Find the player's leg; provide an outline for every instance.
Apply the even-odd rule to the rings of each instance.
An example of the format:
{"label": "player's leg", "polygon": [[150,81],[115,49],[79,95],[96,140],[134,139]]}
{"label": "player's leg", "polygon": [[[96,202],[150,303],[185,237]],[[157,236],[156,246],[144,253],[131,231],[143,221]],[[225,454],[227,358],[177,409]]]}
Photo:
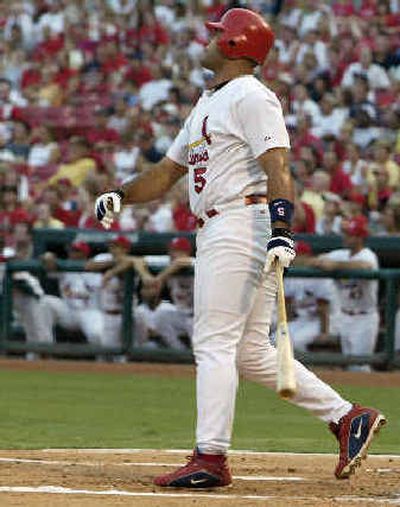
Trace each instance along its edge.
{"label": "player's leg", "polygon": [[[14,296],[13,303],[25,332],[26,336],[26,341],[30,343],[52,343],[54,340],[52,327],[48,325],[45,308],[43,304],[43,298],[39,299],[35,298],[36,297],[16,293]],[[35,353],[27,353],[26,358],[32,360],[40,357]]]}
{"label": "player's leg", "polygon": [[45,295],[41,300],[42,307],[43,306],[48,326],[53,327],[57,325],[69,330],[79,330],[79,321],[76,312],[71,309],[63,299],[50,295]]}
{"label": "player's leg", "polygon": [[[196,436],[197,448],[188,465],[172,473],[155,478],[156,485],[169,486],[202,487],[222,486],[231,483],[231,477],[226,464],[225,454],[230,444],[238,378],[236,362],[237,346],[242,336],[245,324],[251,309],[262,272],[265,256],[265,249],[261,245],[255,253],[252,210],[240,210],[235,213],[226,213],[209,221],[205,228],[197,237],[197,255],[195,269],[194,308],[194,326],[192,342],[197,368],[197,425]],[[266,225],[262,233],[266,235]]]}
{"label": "player's leg", "polygon": [[170,305],[160,305],[155,312],[154,319],[154,328],[156,332],[162,339],[168,347],[178,350],[187,350],[187,346],[178,338],[185,333],[185,321],[183,312],[174,305]]}
{"label": "player's leg", "polygon": [[[270,272],[264,279],[258,290],[254,306],[247,322],[243,338],[239,345],[238,364],[240,372],[244,377],[270,388],[275,389],[277,372],[277,358],[276,349],[270,344],[268,337],[271,314],[275,304],[276,287],[275,272]],[[336,422],[350,410],[351,404],[342,398],[329,386],[322,381],[314,374],[297,361],[295,361],[296,377],[298,388],[296,396],[292,399],[292,403],[307,409],[326,422]]]}
{"label": "player's leg", "polygon": [[150,334],[153,329],[154,331],[154,325],[153,321],[154,311],[150,310],[146,305],[142,303],[137,306],[134,310],[134,345],[140,347],[146,347],[156,348],[156,345],[153,347],[150,338]]}
{"label": "player's leg", "polygon": [[89,308],[91,309],[77,310],[77,317],[79,321],[79,326],[81,330],[87,339],[88,343],[95,345],[101,345],[103,339],[104,327],[104,318],[103,313],[99,310],[95,308]]}
{"label": "player's leg", "polygon": [[[348,323],[349,330],[348,333],[348,339],[351,344],[351,354],[358,355],[364,355],[369,356],[373,355],[376,346],[379,328],[379,315],[377,311],[369,314],[353,317],[353,321]],[[349,367],[350,370],[355,371],[371,372],[371,366],[367,364],[363,364],[361,365],[353,365]]]}
{"label": "player's leg", "polygon": [[101,342],[102,346],[107,347],[120,347],[122,343],[122,318],[121,314],[111,314],[103,311],[103,325],[104,325]]}
{"label": "player's leg", "polygon": [[348,356],[353,355],[352,345],[353,343],[351,337],[351,333],[354,328],[353,318],[346,314],[340,313],[340,320],[338,326],[340,341],[341,351],[343,355]]}
{"label": "player's leg", "polygon": [[313,343],[320,333],[320,321],[317,319],[312,319],[308,320],[301,318],[293,320],[288,323],[289,331],[291,337],[293,342],[293,348],[299,351],[306,352],[309,344]]}
{"label": "player's leg", "polygon": [[[330,424],[331,429],[337,437],[340,445],[340,459],[335,471],[336,478],[347,478],[360,462],[361,457],[365,457],[369,445],[374,434],[385,421],[385,417],[376,410],[357,406],[342,398],[339,394],[296,360],[295,371],[298,389],[295,397],[291,400],[295,405],[305,408],[324,421]],[[277,373],[277,358],[276,349],[272,346],[267,338],[275,296],[275,274],[270,272],[259,289],[253,309],[246,326],[244,336],[239,346],[238,361],[239,369],[243,376],[275,390]]]}

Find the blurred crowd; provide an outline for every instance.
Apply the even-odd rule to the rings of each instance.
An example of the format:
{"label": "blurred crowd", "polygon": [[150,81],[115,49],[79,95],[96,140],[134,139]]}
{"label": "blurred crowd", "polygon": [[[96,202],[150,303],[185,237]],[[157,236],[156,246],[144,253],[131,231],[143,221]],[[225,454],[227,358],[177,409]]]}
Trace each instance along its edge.
{"label": "blurred crowd", "polygon": [[[32,229],[77,227],[81,229],[101,229],[92,213],[95,196],[128,180],[162,158],[211,76],[199,63],[207,37],[204,20],[218,20],[229,7],[249,7],[262,13],[273,27],[277,40],[266,62],[256,73],[280,98],[291,139],[291,168],[296,184],[294,230],[299,233],[341,234],[348,221],[362,217],[363,235],[397,235],[400,231],[400,0],[251,0],[247,1],[197,0],[16,0],[0,3],[0,262],[10,258],[29,259],[32,255]],[[47,270],[58,278],[58,295],[46,294],[37,279],[28,273],[15,275],[15,304],[30,341],[54,341],[54,326],[80,330],[91,343],[119,346],[121,337],[121,278],[126,270],[134,268],[141,278],[136,302],[136,332],[140,342],[184,348],[192,323],[191,283],[187,277],[178,283],[176,275],[191,263],[190,246],[179,243],[182,255],[171,254],[167,261],[168,267],[162,275],[152,274],[146,261],[128,255],[130,247],[123,238],[126,231],[187,232],[196,230],[196,218],[190,211],[184,179],[162,201],[126,208],[113,226],[119,239],[109,246],[109,252],[90,259],[90,246],[78,241],[69,247],[68,258],[87,261],[85,277],[71,273],[58,274],[53,253],[42,259]],[[80,311],[91,311],[90,328],[86,330]],[[320,328],[317,334],[332,332]]]}
{"label": "blurred crowd", "polygon": [[[246,2],[211,0],[16,0],[0,3],[0,223],[2,249],[9,253],[32,228],[99,228],[93,216],[93,200],[102,191],[130,178],[163,156],[210,76],[200,67],[199,57],[207,40],[204,20],[219,18],[228,7],[242,5],[261,11],[274,27],[277,41],[265,65],[258,70],[259,78],[275,91],[281,100],[292,143],[291,164],[297,187],[295,231],[323,234],[340,232],[342,218],[362,214],[368,217],[371,234],[398,234],[400,230],[400,93],[400,2],[396,0],[331,0],[255,0]],[[189,212],[184,180],[163,201],[125,210],[114,228],[125,231],[193,231],[196,227],[196,218]]]}

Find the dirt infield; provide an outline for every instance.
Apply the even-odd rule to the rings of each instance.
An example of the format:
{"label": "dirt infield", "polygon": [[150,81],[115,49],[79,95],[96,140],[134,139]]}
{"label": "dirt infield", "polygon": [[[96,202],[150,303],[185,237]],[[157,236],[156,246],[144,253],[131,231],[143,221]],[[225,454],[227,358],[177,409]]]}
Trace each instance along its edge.
{"label": "dirt infield", "polygon": [[[184,490],[164,490],[151,485],[154,475],[167,471],[184,462],[186,452],[182,451],[120,450],[80,450],[67,449],[26,451],[16,450],[0,451],[0,506],[48,507],[157,506],[198,507],[283,506],[288,507],[297,506],[400,505],[400,456],[370,456],[356,476],[346,481],[337,481],[332,475],[337,457],[333,455],[264,453],[232,453],[231,458],[234,480],[233,487],[206,491]],[[43,361],[30,363],[20,360],[1,359],[0,369],[50,371],[63,373],[86,372],[127,375],[131,374],[173,376],[194,376],[194,367],[185,365],[135,364],[116,365],[76,361]],[[371,386],[400,386],[400,373],[355,374],[338,370],[327,371],[319,369],[318,374],[329,383]]]}
{"label": "dirt infield", "polygon": [[[337,457],[330,455],[305,455],[270,453],[232,454],[231,463],[235,479],[232,487],[206,491],[184,490],[166,490],[152,486],[152,476],[167,470],[184,461],[184,451],[73,450],[46,450],[42,451],[0,451],[0,506],[54,507],[77,506],[176,506],[180,507],[195,506],[219,507],[224,506],[277,506],[400,505],[400,457],[374,456],[367,460],[357,475],[346,481],[337,481],[332,474]],[[28,488],[23,491],[14,488]]]}

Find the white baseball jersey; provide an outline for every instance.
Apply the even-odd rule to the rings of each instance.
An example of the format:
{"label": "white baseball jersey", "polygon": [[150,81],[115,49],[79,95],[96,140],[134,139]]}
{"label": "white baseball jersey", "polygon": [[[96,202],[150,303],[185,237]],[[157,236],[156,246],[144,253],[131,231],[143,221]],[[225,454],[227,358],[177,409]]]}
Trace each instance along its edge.
{"label": "white baseball jersey", "polygon": [[292,305],[297,318],[300,318],[305,320],[318,317],[318,309],[317,300],[324,300],[328,302],[332,302],[334,295],[334,289],[331,279],[295,278],[285,278],[285,296],[293,300]]}
{"label": "white baseball jersey", "polygon": [[253,75],[245,75],[232,80],[218,90],[205,90],[167,153],[168,157],[179,164],[188,167],[189,175],[189,192],[191,209],[198,216],[210,209],[222,207],[247,195],[257,193],[265,194],[267,177],[256,159],[266,151],[278,147],[290,148],[289,137],[285,126],[280,103],[275,94],[263,85]]}
{"label": "white baseball jersey", "polygon": [[[340,304],[343,311],[348,312],[360,313],[376,311],[378,298],[378,282],[375,280],[359,279],[345,279],[341,280],[335,280],[340,294]],[[376,255],[370,248],[364,248],[359,252],[352,256],[349,249],[338,249],[323,255],[323,257],[334,261],[357,261],[369,263],[372,269],[379,269],[379,263]]]}
{"label": "white baseball jersey", "polygon": [[[113,312],[122,311],[123,292],[123,288],[119,278],[117,277],[112,277],[106,285],[101,287],[100,292],[100,307],[103,311],[108,312]],[[113,258],[112,254],[108,253],[97,254],[93,259],[94,261],[101,262],[112,260]]]}
{"label": "white baseball jersey", "polygon": [[170,293],[171,299],[177,308],[191,312],[193,311],[193,276],[188,276],[176,274],[169,279],[167,283]]}
{"label": "white baseball jersey", "polygon": [[98,290],[101,285],[101,276],[97,273],[83,273],[70,272],[66,273],[62,273],[60,277],[60,290],[62,298],[65,300],[70,308],[79,310],[89,308],[97,307],[97,298]]}

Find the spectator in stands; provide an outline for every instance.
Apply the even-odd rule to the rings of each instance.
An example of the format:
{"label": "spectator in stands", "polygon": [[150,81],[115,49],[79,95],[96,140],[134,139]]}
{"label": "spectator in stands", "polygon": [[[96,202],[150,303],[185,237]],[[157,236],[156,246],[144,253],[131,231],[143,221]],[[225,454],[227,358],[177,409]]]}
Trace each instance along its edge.
{"label": "spectator in stands", "polygon": [[337,154],[333,151],[325,151],[323,158],[323,167],[329,174],[331,178],[330,187],[330,191],[339,195],[343,197],[347,195],[351,192],[352,188],[352,184],[349,176],[343,171],[338,159]]}
{"label": "spectator in stands", "polygon": [[43,202],[36,205],[36,219],[33,224],[33,227],[36,229],[40,228],[53,229],[60,229],[64,228],[64,223],[52,216],[50,204]]}
{"label": "spectator in stands", "polygon": [[52,176],[48,182],[49,185],[56,183],[59,180],[63,178],[68,178],[74,187],[79,187],[88,176],[96,170],[96,162],[90,155],[90,146],[84,137],[80,137],[76,136],[71,138],[69,142],[68,155],[68,159],[67,163],[61,164],[56,173]]}
{"label": "spectator in stands", "polygon": [[314,172],[311,178],[311,183],[310,187],[304,190],[301,196],[301,201],[311,206],[314,212],[316,220],[319,220],[323,213],[325,203],[323,198],[323,194],[330,191],[331,181],[331,176],[326,172],[322,170],[319,170]]}
{"label": "spectator in stands", "polygon": [[31,148],[29,153],[28,162],[29,166],[34,167],[57,163],[60,159],[60,151],[57,141],[56,143],[50,129],[43,126],[38,126],[32,130],[31,137]]}
{"label": "spectator in stands", "polygon": [[[15,245],[13,224],[28,224],[30,211],[49,197],[52,216],[67,225],[88,228],[101,228],[93,216],[93,200],[107,180],[107,188],[116,188],[125,177],[132,177],[148,162],[158,162],[209,79],[198,63],[204,40],[204,17],[219,19],[227,4],[219,1],[206,6],[176,2],[139,2],[135,0],[26,2],[4,3],[1,22],[0,89],[0,186],[17,187],[16,205],[11,205],[9,192],[0,210],[0,222],[7,222],[7,244]],[[400,123],[398,101],[400,77],[398,28],[400,16],[398,1],[333,2],[331,7],[325,2],[309,0],[305,2],[284,2],[276,17],[276,47],[259,77],[280,96],[291,136],[293,167],[304,190],[295,217],[297,231],[312,231],[310,216],[313,212],[322,230],[337,230],[340,218],[332,218],[336,204],[322,199],[327,190],[342,196],[342,215],[368,214],[374,231],[387,234],[394,233],[395,209],[385,203],[387,196],[383,165],[389,173],[389,190],[396,191],[399,183]],[[196,229],[196,218],[187,211],[186,195],[177,196],[172,193],[164,202],[124,211],[120,225],[129,230],[171,231]],[[335,172],[339,165],[350,180],[355,192],[349,191]],[[253,0],[249,5],[270,13],[267,3]],[[73,143],[82,135],[91,141],[76,148]],[[378,199],[375,186],[378,178],[384,192]],[[42,196],[42,191],[49,183],[57,188]],[[332,166],[332,184],[327,173],[327,164]],[[330,165],[331,152],[336,152],[336,161]],[[71,180],[72,188],[58,181]]]}
{"label": "spectator in stands", "polygon": [[320,113],[316,111],[313,117],[313,127],[311,130],[312,134],[319,138],[322,138],[330,136],[337,137],[347,117],[347,111],[337,107],[337,103],[333,94],[329,93],[325,93],[320,102]]}
{"label": "spectator in stands", "polygon": [[327,192],[323,194],[324,205],[323,214],[317,222],[316,227],[316,234],[321,235],[341,234],[342,216],[341,206],[342,202],[341,197],[332,192]]}
{"label": "spectator in stands", "polygon": [[16,162],[22,162],[26,161],[29,155],[30,151],[30,127],[25,123],[21,121],[16,121],[18,122],[13,122],[12,129],[12,136],[9,142],[5,145],[5,149],[11,152],[14,156]]}
{"label": "spectator in stands", "polygon": [[355,77],[362,75],[368,79],[369,86],[373,89],[384,89],[390,87],[390,81],[385,69],[381,66],[373,63],[371,50],[367,47],[363,47],[360,52],[360,60],[349,65],[345,72],[341,83],[343,87],[351,88],[354,84]]}
{"label": "spectator in stands", "polygon": [[[391,188],[397,188],[400,183],[400,166],[393,160],[392,155],[392,148],[390,143],[384,140],[378,140],[374,145],[374,161],[376,164],[376,166],[383,168],[388,174],[389,179],[388,183]],[[371,164],[372,171],[374,171],[374,164]]]}

